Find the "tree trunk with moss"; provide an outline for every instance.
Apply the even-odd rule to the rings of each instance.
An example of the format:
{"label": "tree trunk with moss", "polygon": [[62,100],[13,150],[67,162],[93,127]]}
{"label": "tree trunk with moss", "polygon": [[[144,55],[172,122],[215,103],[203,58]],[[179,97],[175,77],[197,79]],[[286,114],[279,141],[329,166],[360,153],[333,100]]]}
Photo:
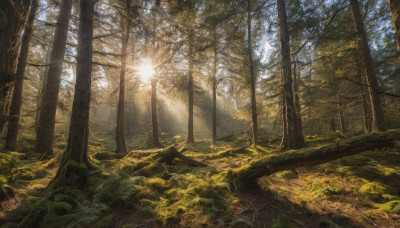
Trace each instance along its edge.
{"label": "tree trunk with moss", "polygon": [[227,177],[233,183],[240,188],[245,188],[256,183],[258,178],[271,175],[277,172],[287,170],[326,163],[343,157],[348,156],[378,148],[389,147],[394,147],[400,138],[400,130],[393,130],[395,131],[382,132],[378,132],[367,135],[356,136],[352,138],[335,143],[326,145],[318,148],[306,148],[298,150],[292,150],[284,153],[269,155],[239,168],[229,171]]}
{"label": "tree trunk with moss", "polygon": [[290,40],[287,21],[285,2],[284,0],[277,0],[277,5],[279,21],[280,28],[281,50],[282,58],[283,80],[283,88],[286,106],[287,135],[287,149],[298,149],[304,147],[304,138],[302,132],[300,132],[296,123],[297,116],[296,111],[294,105],[293,95],[292,80],[291,65],[290,48]]}
{"label": "tree trunk with moss", "polygon": [[89,131],[89,112],[90,106],[91,84],[92,62],[93,21],[95,0],[80,0],[79,26],[78,35],[77,65],[76,70],[76,79],[74,99],[73,101],[67,148],[63,155],[60,167],[57,174],[60,174],[66,164],[71,161],[88,165],[88,156],[87,151]]}
{"label": "tree trunk with moss", "polygon": [[252,49],[251,22],[251,2],[252,1],[248,0],[247,15],[247,22],[248,30],[247,28],[248,42],[248,50],[249,60],[250,76],[251,96],[251,100],[252,122],[252,131],[253,135],[252,142],[254,145],[258,145],[258,122],[257,118],[256,97],[256,78],[254,66]]}
{"label": "tree trunk with moss", "polygon": [[14,75],[16,74],[18,58],[19,53],[20,35],[25,25],[32,0],[21,0],[19,1],[3,0],[0,3],[0,135],[2,137],[8,117],[11,101],[12,90],[16,79]]}
{"label": "tree trunk with moss", "polygon": [[122,39],[121,38],[122,45],[121,64],[120,75],[119,98],[117,111],[117,115],[116,138],[116,153],[126,154],[127,152],[125,140],[125,132],[124,128],[125,124],[125,83],[126,65],[127,51],[127,47],[129,42],[131,26],[128,21],[125,25],[121,22],[124,32]]}
{"label": "tree trunk with moss", "polygon": [[396,32],[397,46],[400,51],[400,0],[389,0],[389,5]]}
{"label": "tree trunk with moss", "polygon": [[362,17],[360,11],[358,0],[349,0],[352,12],[357,34],[359,41],[359,46],[362,51],[363,55],[364,63],[365,68],[368,87],[371,103],[373,126],[373,131],[385,131],[385,126],[384,115],[381,102],[380,94],[381,90],[378,84],[378,81],[375,73],[374,64],[372,59],[371,52],[366,31],[365,31]]}
{"label": "tree trunk with moss", "polygon": [[48,156],[52,154],[53,150],[54,132],[58,98],[61,80],[62,69],[65,53],[69,22],[70,21],[72,5],[73,4],[72,0],[62,0],[60,8],[60,12],[58,17],[54,35],[54,40],[52,48],[49,66],[47,73],[45,86],[41,104],[35,150],[38,153],[42,153]]}
{"label": "tree trunk with moss", "polygon": [[10,115],[6,139],[6,143],[5,147],[10,150],[17,150],[17,141],[19,125],[20,120],[22,103],[23,85],[25,74],[26,64],[29,52],[29,46],[30,42],[33,32],[33,27],[38,7],[38,0],[33,0],[29,15],[29,17],[23,34],[18,63],[16,75],[16,81],[14,87],[13,95],[10,110]]}

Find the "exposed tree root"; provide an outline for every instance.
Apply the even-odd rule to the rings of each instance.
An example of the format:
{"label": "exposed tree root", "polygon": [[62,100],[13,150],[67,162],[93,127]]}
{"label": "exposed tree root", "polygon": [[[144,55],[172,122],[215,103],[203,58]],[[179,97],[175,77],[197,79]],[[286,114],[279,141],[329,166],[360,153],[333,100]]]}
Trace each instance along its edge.
{"label": "exposed tree root", "polygon": [[393,131],[374,133],[367,135],[355,136],[350,139],[316,148],[306,148],[298,150],[293,150],[283,153],[271,155],[267,156],[242,167],[229,171],[227,176],[228,180],[239,188],[245,188],[256,182],[258,178],[271,175],[277,172],[307,166],[317,165],[335,160],[347,156],[379,148],[388,147],[393,147],[400,138],[400,130],[391,130]]}

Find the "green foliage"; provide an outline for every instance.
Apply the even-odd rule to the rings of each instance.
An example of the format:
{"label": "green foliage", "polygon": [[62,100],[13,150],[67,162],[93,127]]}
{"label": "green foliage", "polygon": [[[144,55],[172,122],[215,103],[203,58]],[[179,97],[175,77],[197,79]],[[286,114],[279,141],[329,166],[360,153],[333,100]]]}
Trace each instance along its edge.
{"label": "green foliage", "polygon": [[376,204],[375,207],[379,209],[378,210],[385,212],[395,213],[400,214],[400,200],[393,200],[384,204]]}
{"label": "green foliage", "polygon": [[359,191],[363,196],[371,198],[378,198],[382,197],[383,194],[385,194],[389,193],[387,186],[384,185],[378,182],[368,182],[361,187]]}

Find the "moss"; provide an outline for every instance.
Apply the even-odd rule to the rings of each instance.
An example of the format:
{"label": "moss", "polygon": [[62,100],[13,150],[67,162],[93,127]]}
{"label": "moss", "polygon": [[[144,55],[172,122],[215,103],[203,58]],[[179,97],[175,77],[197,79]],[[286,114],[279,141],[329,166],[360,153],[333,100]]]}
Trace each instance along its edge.
{"label": "moss", "polygon": [[54,189],[63,188],[67,186],[70,187],[74,187],[79,188],[83,186],[88,183],[88,169],[86,164],[82,163],[78,163],[73,161],[68,161],[64,166],[59,175],[55,177],[51,186],[50,185],[50,189]]}
{"label": "moss", "polygon": [[360,194],[368,198],[381,198],[383,194],[385,194],[389,193],[389,192],[386,186],[378,182],[369,182],[365,184],[359,189]]}
{"label": "moss", "polygon": [[4,176],[0,176],[0,202],[2,202],[9,199],[14,197],[14,189],[10,186],[7,184],[7,180]]}
{"label": "moss", "polygon": [[113,221],[115,217],[115,214],[111,214],[109,215],[108,215],[98,221],[95,225],[95,227],[100,228],[107,228],[112,226]]}
{"label": "moss", "polygon": [[57,216],[52,216],[47,218],[41,223],[40,227],[46,228],[65,227],[69,224],[75,219],[76,219],[77,215],[73,214],[65,214],[67,215]]}
{"label": "moss", "polygon": [[379,210],[385,212],[395,213],[400,214],[400,200],[393,200],[389,202],[384,204],[376,204],[375,207]]}
{"label": "moss", "polygon": [[287,180],[296,179],[298,178],[298,174],[294,171],[290,170],[286,170],[286,171],[279,172],[275,174],[275,177],[281,179]]}
{"label": "moss", "polygon": [[66,214],[72,211],[72,207],[69,203],[65,202],[56,202],[49,204],[49,205],[48,209],[49,213],[54,213],[56,215],[61,215]]}
{"label": "moss", "polygon": [[24,217],[20,223],[19,222],[19,227],[34,227],[38,226],[43,219],[47,213],[48,209],[47,202],[46,200],[42,200],[32,205],[32,207]]}
{"label": "moss", "polygon": [[157,190],[158,192],[162,192],[169,188],[167,181],[163,180],[165,179],[157,178],[151,178],[147,180],[146,185]]}

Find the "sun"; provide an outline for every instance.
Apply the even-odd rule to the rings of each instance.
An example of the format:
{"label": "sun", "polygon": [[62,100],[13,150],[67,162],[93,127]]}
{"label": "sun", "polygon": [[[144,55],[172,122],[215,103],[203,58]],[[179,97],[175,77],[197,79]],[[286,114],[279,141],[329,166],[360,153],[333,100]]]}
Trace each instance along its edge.
{"label": "sun", "polygon": [[148,63],[143,63],[143,64],[139,66],[138,71],[139,74],[142,79],[146,82],[150,80],[153,76],[155,71],[154,72],[154,68],[152,64],[147,62]]}

